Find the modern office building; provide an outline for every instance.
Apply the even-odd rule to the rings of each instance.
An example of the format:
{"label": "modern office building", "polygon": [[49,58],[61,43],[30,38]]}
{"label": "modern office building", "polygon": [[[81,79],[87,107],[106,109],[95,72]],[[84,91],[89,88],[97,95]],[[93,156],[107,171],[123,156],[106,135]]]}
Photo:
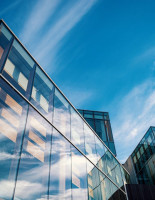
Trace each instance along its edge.
{"label": "modern office building", "polygon": [[56,200],[60,199],[67,200],[103,200],[127,200],[125,185],[129,179],[129,174],[125,168],[119,162],[100,138],[68,100],[65,96],[24,47],[4,22],[0,20],[0,200],[7,200],[13,199],[18,200],[46,200],[44,199]]}
{"label": "modern office building", "polygon": [[78,110],[80,113],[85,119],[88,123],[94,130],[97,134],[109,148],[113,153],[116,157],[116,151],[113,136],[110,122],[109,113],[107,112],[96,111],[84,110],[78,109]]}
{"label": "modern office building", "polygon": [[131,183],[136,184],[142,184],[151,185],[155,185],[155,127],[153,127],[151,126],[145,134],[131,155],[127,160],[124,165],[126,169],[130,172],[130,175]]}

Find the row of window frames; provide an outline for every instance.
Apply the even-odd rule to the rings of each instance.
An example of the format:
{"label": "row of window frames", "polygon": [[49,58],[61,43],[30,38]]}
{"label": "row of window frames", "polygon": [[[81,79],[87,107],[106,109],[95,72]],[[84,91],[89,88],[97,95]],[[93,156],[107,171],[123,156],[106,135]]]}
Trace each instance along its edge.
{"label": "row of window frames", "polygon": [[138,163],[137,161],[135,162],[134,163],[135,167],[137,172],[144,166],[146,162],[150,157],[152,154],[152,150],[148,148],[144,151],[144,152],[140,157],[138,160]]}
{"label": "row of window frames", "polygon": [[[3,69],[3,75],[8,79],[9,79],[12,84],[28,99],[30,99],[31,89],[32,91],[32,96],[36,101],[36,93],[37,89],[33,86],[33,90],[32,87],[33,77],[34,79],[37,64],[34,62],[20,44],[13,38],[12,38],[7,46],[7,48],[2,48],[1,43],[0,46],[0,66],[1,72]],[[29,67],[28,73],[29,75],[27,78],[24,73],[22,73],[21,67],[23,64],[23,67],[25,71],[27,70],[22,61],[20,60],[18,60],[19,58],[17,55],[17,51],[19,53],[20,57],[22,57],[23,58],[25,63],[27,62],[27,63]],[[48,110],[48,101],[41,93],[40,98],[40,104],[47,113]],[[14,55],[14,56],[18,57],[17,59],[18,62],[20,62],[21,66],[19,67],[18,67],[13,63],[9,57],[13,50],[12,50],[14,47],[14,54],[16,50],[16,55]],[[52,83],[40,68],[37,67],[38,71],[39,69],[43,75],[47,80],[49,82],[52,84]],[[6,29],[5,31],[2,32],[6,32]]]}
{"label": "row of window frames", "polygon": [[[144,144],[141,144],[141,147],[135,150],[132,156],[132,157],[134,161],[135,164],[137,161],[141,156],[142,154],[143,156],[144,151],[148,148],[152,148],[150,146],[150,142],[149,144],[146,140]],[[151,144],[153,145],[153,140]]]}
{"label": "row of window frames", "polygon": [[[89,118],[92,119],[95,118],[95,119],[104,119],[104,120],[109,120],[109,117],[108,114],[105,115],[104,113],[98,114],[97,113],[96,114],[93,112],[90,115],[89,113],[85,113],[85,111],[80,111],[80,110],[78,110],[80,113],[84,118]],[[84,113],[83,113],[84,112]]]}
{"label": "row of window frames", "polygon": [[[150,131],[150,128],[148,133],[147,131],[147,133],[144,137],[136,148],[135,151],[138,151],[139,147],[139,145],[146,144],[146,143],[151,144],[154,139],[155,141],[155,137],[153,131]],[[149,135],[148,136],[148,134],[149,134]]]}

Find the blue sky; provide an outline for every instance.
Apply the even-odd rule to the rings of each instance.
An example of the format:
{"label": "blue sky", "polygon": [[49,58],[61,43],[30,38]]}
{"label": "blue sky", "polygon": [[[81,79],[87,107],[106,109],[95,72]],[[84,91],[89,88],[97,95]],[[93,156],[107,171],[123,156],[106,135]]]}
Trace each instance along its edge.
{"label": "blue sky", "polygon": [[155,125],[155,22],[155,0],[55,0],[17,0],[13,1],[9,0],[4,1],[0,0],[0,15],[22,42],[33,56],[47,72],[75,107],[94,110],[108,111],[110,116],[118,157],[123,163],[131,153],[149,127]]}

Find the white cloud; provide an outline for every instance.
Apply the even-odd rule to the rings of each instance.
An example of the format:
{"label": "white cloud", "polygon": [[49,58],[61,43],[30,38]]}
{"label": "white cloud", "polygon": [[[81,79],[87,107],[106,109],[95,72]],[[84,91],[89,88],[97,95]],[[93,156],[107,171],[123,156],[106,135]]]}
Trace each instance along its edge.
{"label": "white cloud", "polygon": [[26,22],[22,31],[20,35],[20,37],[22,40],[22,42],[26,43],[33,40],[36,35],[43,27],[47,21],[52,15],[54,12],[56,8],[59,4],[60,0],[43,0],[45,1],[39,0],[35,7],[32,10],[30,16]]}
{"label": "white cloud", "polygon": [[87,103],[85,102],[89,101],[89,103],[94,94],[94,91],[84,89],[80,88],[81,89],[71,86],[69,87],[65,85],[65,87],[60,89],[63,89],[61,90],[65,92],[65,94],[70,101],[74,106],[75,107],[81,109],[79,108],[84,108],[81,106],[87,105]]}
{"label": "white cloud", "polygon": [[115,118],[111,120],[112,122],[113,132],[116,145],[117,152],[121,160],[125,160],[132,152],[143,136],[149,127],[155,125],[155,82],[152,80],[148,80],[142,84],[137,86],[130,91],[123,99],[119,104],[117,110],[118,114]]}
{"label": "white cloud", "polygon": [[[4,9],[0,11],[0,14],[1,16],[8,12],[12,9],[16,7],[21,1],[22,0],[18,0],[14,1],[11,2],[14,2],[9,5]],[[3,6],[2,7],[3,9]]]}
{"label": "white cloud", "polygon": [[[53,49],[72,28],[78,23],[81,19],[90,9],[94,4],[97,1],[95,0],[78,0],[74,5],[70,6],[68,10],[65,11],[61,17],[57,20],[55,22],[44,37],[37,48],[35,52],[35,55],[40,59],[47,55],[47,53]],[[39,50],[42,49],[42,51]]]}
{"label": "white cloud", "polygon": [[[30,45],[30,50],[32,54],[41,64],[48,66],[50,65],[50,72],[56,70],[58,66],[56,66],[55,61],[59,58],[58,51],[62,43],[62,40],[68,33],[88,12],[98,0],[85,0],[71,1],[67,2],[63,5],[59,4],[59,0],[55,0],[51,1],[47,0],[45,1],[40,1],[32,10],[30,16],[23,29],[20,35],[21,40]],[[58,5],[59,12],[55,12]],[[46,66],[46,70],[48,70],[47,68]]]}

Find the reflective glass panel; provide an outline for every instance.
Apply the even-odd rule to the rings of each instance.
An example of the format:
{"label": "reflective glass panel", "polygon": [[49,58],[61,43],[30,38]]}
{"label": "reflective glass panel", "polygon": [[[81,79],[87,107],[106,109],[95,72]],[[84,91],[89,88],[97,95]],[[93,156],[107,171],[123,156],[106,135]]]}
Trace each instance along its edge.
{"label": "reflective glass panel", "polygon": [[87,165],[88,181],[88,194],[89,198],[87,199],[92,200],[102,200],[103,198],[102,199],[101,187],[99,175],[99,172],[97,168],[88,161],[87,160]]}
{"label": "reflective glass panel", "polygon": [[103,113],[101,112],[94,112],[94,118],[97,119],[103,119]]}
{"label": "reflective glass panel", "polygon": [[71,110],[71,139],[72,143],[78,147],[83,153],[85,153],[84,144],[84,123],[80,116],[77,113],[72,107]]}
{"label": "reflective glass panel", "polygon": [[34,62],[32,59],[20,44],[15,40],[14,41],[11,50],[7,59],[5,65],[3,69],[3,74],[18,90],[24,95],[25,95],[28,88],[28,85],[30,77],[30,71],[31,73],[33,66],[34,68]]}
{"label": "reflective glass panel", "polygon": [[10,200],[12,197],[15,185],[15,181],[17,173],[18,165],[22,143],[22,140],[24,132],[25,125],[27,114],[27,109],[28,107],[25,101],[14,91],[1,79],[0,80],[0,199]]}
{"label": "reflective glass panel", "polygon": [[86,200],[88,199],[87,194],[87,176],[86,161],[85,157],[72,146],[72,178],[72,199],[75,200],[80,200],[78,199]]}
{"label": "reflective glass panel", "polygon": [[90,119],[86,118],[85,120],[86,120],[88,124],[92,127],[93,130],[95,130],[95,128],[94,119]]}
{"label": "reflective glass panel", "polygon": [[52,112],[54,88],[52,83],[44,73],[39,67],[36,67],[36,71],[35,73],[34,80],[31,97],[31,102],[47,117],[52,123],[52,116],[51,112]]}
{"label": "reflective glass panel", "polygon": [[109,148],[114,155],[116,155],[116,152],[114,142],[109,142]]}
{"label": "reflective glass panel", "polygon": [[95,128],[97,134],[98,134],[103,141],[108,141],[105,128],[104,121],[102,120],[95,120],[95,126],[96,130]]}
{"label": "reflective glass panel", "polygon": [[121,167],[117,160],[115,159],[111,153],[107,150],[104,157],[103,158],[103,168],[104,166],[103,170],[105,170],[104,172],[106,173],[108,177],[112,179],[112,181],[120,187],[124,186],[122,178],[123,178],[121,172],[121,168],[119,167]]}
{"label": "reflective glass panel", "polygon": [[95,164],[97,163],[97,155],[96,150],[95,139],[95,135],[89,127],[85,124],[84,125],[85,142],[85,148],[87,157]]}
{"label": "reflective glass panel", "polygon": [[20,199],[24,200],[37,199],[47,199],[48,190],[49,168],[50,154],[51,138],[52,128],[34,109],[30,107],[28,117],[25,134],[23,144],[23,148],[21,157],[19,167],[15,192],[15,198],[16,200]]}
{"label": "reflective glass panel", "polygon": [[7,53],[11,44],[10,41],[12,40],[12,36],[10,32],[6,29],[4,25],[1,24],[0,27],[0,69],[7,55]]}
{"label": "reflective glass panel", "polygon": [[96,135],[95,136],[96,147],[97,157],[97,158],[98,163],[103,156],[104,156],[106,148],[105,147],[102,142],[98,139]]}
{"label": "reflective glass panel", "polygon": [[102,199],[105,200],[126,200],[126,195],[117,187],[104,175],[100,172],[99,171],[100,183],[101,187]]}
{"label": "reflective glass panel", "polygon": [[51,158],[50,177],[49,195],[49,199],[52,200],[62,199],[66,200],[70,200],[71,198],[71,160],[70,143],[67,142],[63,136],[54,129],[53,128],[52,147]]}
{"label": "reflective glass panel", "polygon": [[69,139],[70,139],[70,104],[68,102],[60,92],[55,88],[54,103],[54,112],[53,123],[55,127]]}

